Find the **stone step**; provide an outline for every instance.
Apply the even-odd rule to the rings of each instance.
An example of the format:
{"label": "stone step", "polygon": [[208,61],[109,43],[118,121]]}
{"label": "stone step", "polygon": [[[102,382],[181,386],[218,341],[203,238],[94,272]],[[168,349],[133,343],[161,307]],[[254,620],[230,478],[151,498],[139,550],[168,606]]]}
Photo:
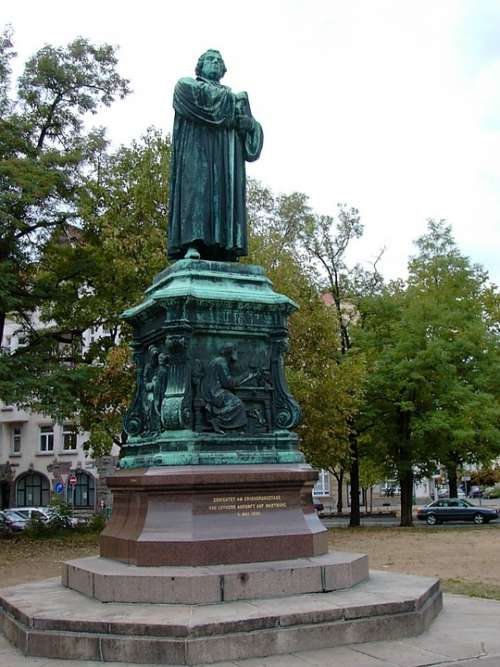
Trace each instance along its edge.
{"label": "stone step", "polygon": [[255,600],[244,600],[206,605],[102,603],[64,587],[55,579],[27,584],[0,591],[2,627],[5,634],[25,655],[87,660],[180,665],[191,665],[338,646],[385,639],[398,639],[419,634],[428,627],[441,608],[441,593],[437,579],[372,571],[368,580],[348,590]]}
{"label": "stone step", "polygon": [[206,604],[258,598],[288,596],[350,588],[368,578],[368,559],[366,555],[333,551],[325,555],[308,558],[245,564],[192,567],[165,566],[157,567],[138,567],[100,557],[83,558],[63,563],[62,585],[103,602],[173,603],[182,604]]}

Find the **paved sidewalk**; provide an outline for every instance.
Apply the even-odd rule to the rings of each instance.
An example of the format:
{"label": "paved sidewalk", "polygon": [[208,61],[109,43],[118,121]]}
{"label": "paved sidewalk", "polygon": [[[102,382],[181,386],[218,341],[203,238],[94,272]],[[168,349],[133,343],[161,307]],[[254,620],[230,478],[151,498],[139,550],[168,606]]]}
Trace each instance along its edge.
{"label": "paved sidewalk", "polygon": [[[428,631],[418,637],[397,641],[382,641],[332,649],[327,649],[231,662],[219,663],[211,667],[403,667],[429,667],[436,665],[443,667],[500,667],[500,602],[476,599],[460,596],[446,595],[444,599],[444,609]],[[0,667],[105,667],[130,667],[130,663],[81,661],[40,658],[27,658],[11,646],[4,637],[0,635]]]}

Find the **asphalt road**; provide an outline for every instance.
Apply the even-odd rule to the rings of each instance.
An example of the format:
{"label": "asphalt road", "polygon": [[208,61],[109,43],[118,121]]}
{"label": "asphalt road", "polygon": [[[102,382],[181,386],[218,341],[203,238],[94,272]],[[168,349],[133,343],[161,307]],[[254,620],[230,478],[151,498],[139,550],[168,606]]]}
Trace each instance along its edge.
{"label": "asphalt road", "polygon": [[[417,528],[428,529],[433,528],[445,529],[458,528],[477,528],[489,530],[492,529],[500,529],[500,518],[490,523],[477,526],[471,522],[448,522],[435,526],[428,526],[425,522],[414,519],[414,526]],[[399,518],[390,517],[388,518],[361,518],[361,524],[362,527],[399,527]],[[349,518],[345,518],[321,518],[322,521],[326,528],[349,527]]]}

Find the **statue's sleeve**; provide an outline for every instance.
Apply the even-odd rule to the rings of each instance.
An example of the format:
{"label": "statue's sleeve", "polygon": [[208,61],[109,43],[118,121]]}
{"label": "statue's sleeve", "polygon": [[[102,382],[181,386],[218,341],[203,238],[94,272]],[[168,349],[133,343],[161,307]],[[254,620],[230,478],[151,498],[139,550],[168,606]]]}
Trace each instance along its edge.
{"label": "statue's sleeve", "polygon": [[222,387],[228,389],[232,389],[236,384],[235,380],[230,373],[226,363],[222,362],[218,365],[219,382],[220,381]]}
{"label": "statue's sleeve", "polygon": [[204,82],[189,78],[185,78],[178,81],[174,91],[173,105],[176,112],[193,122],[215,126],[225,126],[234,124],[235,110],[235,96],[228,88],[220,86],[212,86]]}

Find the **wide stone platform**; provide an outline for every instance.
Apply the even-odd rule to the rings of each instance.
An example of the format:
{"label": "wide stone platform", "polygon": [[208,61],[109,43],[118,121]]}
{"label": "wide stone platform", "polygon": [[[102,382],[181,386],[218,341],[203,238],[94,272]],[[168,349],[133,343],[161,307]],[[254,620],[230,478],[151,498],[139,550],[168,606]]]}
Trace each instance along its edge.
{"label": "wide stone platform", "polygon": [[84,558],[64,563],[62,581],[64,585],[89,597],[105,602],[176,603],[187,604],[206,604],[249,599],[297,595],[309,593],[329,592],[334,590],[350,588],[368,578],[368,559],[366,555],[333,551],[325,555],[312,558],[260,563],[198,567],[137,567],[98,557]]}
{"label": "wide stone platform", "polygon": [[58,578],[27,584],[0,591],[1,618],[2,628],[7,638],[28,656],[136,663],[191,665],[346,645],[379,640],[400,639],[418,635],[426,629],[441,609],[442,600],[438,580],[429,578],[371,571],[369,580],[347,590],[273,598],[245,600],[206,605],[103,603],[61,586]]}

